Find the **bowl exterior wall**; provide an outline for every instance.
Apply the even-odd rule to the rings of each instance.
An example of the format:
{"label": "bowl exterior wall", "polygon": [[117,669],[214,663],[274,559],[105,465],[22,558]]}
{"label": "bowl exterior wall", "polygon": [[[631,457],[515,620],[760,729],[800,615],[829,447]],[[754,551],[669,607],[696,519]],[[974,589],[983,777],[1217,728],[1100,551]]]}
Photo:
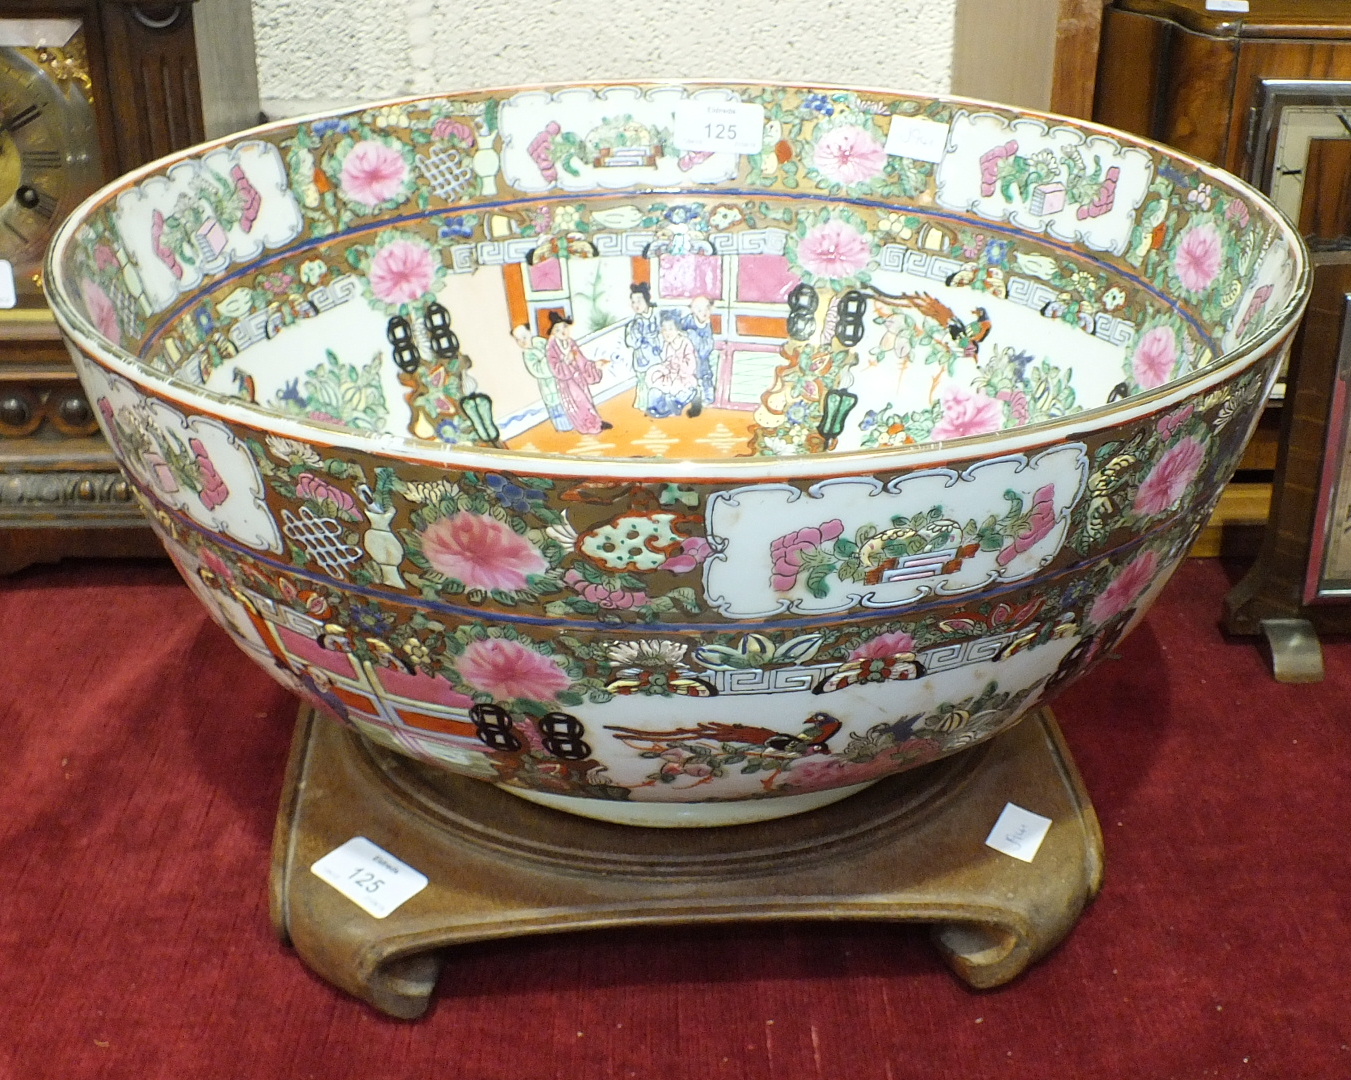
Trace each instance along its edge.
{"label": "bowl exterior wall", "polygon": [[763,483],[691,481],[654,466],[654,476],[611,484],[533,472],[471,472],[277,435],[148,392],[73,347],[73,355],[105,431],[166,549],[217,622],[277,680],[377,741],[458,772],[543,792],[602,799],[694,802],[795,795],[865,782],[963,749],[999,732],[1106,654],[1139,619],[1206,521],[1255,424],[1288,341],[1279,341],[1247,367],[1181,405],[1017,453],[975,454],[936,467]]}
{"label": "bowl exterior wall", "polygon": [[1242,181],[1159,146],[1090,124],[977,102],[837,87],[644,83],[522,88],[425,97],[262,127],[148,166],[96,194],[57,230],[46,273],[47,292],[101,426],[171,557],[218,623],[277,680],[376,741],[462,773],[540,793],[596,800],[699,803],[797,796],[852,787],[969,747],[998,733],[1105,655],[1140,619],[1212,511],[1265,403],[1309,288],[1308,254],[1287,221]]}

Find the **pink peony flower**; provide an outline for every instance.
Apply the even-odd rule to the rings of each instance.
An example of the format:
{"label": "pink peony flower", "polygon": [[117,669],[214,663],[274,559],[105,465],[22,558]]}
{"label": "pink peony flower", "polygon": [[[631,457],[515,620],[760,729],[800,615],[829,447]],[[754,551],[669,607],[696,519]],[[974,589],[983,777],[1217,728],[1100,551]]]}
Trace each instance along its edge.
{"label": "pink peony flower", "polygon": [[805,527],[775,539],[771,544],[772,586],[779,591],[790,591],[796,584],[801,568],[801,553],[833,542],[842,535],[844,528],[841,519],[831,519],[816,527]]}
{"label": "pink peony flower", "polygon": [[801,267],[818,278],[839,279],[851,277],[866,267],[871,255],[870,242],[861,232],[846,222],[832,219],[813,227],[800,240],[797,247],[797,260]]}
{"label": "pink peony flower", "polygon": [[433,568],[471,589],[518,591],[527,587],[529,576],[544,572],[549,567],[546,559],[532,543],[505,524],[491,517],[462,511],[434,522],[421,532],[423,555]]}
{"label": "pink peony flower", "polygon": [[1205,455],[1205,444],[1189,435],[1181,440],[1164,454],[1141,484],[1134,501],[1133,510],[1137,513],[1148,516],[1165,512],[1177,505],[1200,471]]}
{"label": "pink peony flower", "polygon": [[202,485],[198,495],[205,509],[211,510],[224,503],[229,498],[229,490],[212,463],[202,442],[195,438],[188,441],[195,457]]}
{"label": "pink peony flower", "polygon": [[92,280],[87,279],[81,282],[80,289],[86,312],[100,334],[115,344],[121,344],[121,330],[115,305],[103,288]]}
{"label": "pink peony flower", "polygon": [[305,472],[297,479],[296,490],[297,498],[304,500],[322,501],[326,499],[331,500],[342,510],[356,514],[356,505],[354,500],[346,491],[311,473]]}
{"label": "pink peony flower", "polygon": [[341,170],[340,183],[343,194],[352,202],[371,208],[396,198],[400,195],[408,177],[408,163],[399,151],[378,140],[365,140],[356,144],[347,154]]}
{"label": "pink peony flower", "polygon": [[822,137],[816,145],[814,161],[816,168],[828,179],[838,184],[849,185],[865,182],[881,174],[886,164],[886,154],[881,143],[867,131],[853,124],[832,129]]}
{"label": "pink peony flower", "polygon": [[673,779],[686,775],[703,780],[713,775],[714,768],[706,762],[687,758],[683,760],[665,759],[665,763],[659,768],[662,774]]}
{"label": "pink peony flower", "polygon": [[1011,417],[1015,426],[1020,426],[1027,423],[1031,416],[1031,409],[1029,399],[1024,391],[1016,389],[1012,390],[1004,389],[997,392],[995,396],[998,400],[1006,402],[1009,406]]}
{"label": "pink peony flower", "polygon": [[434,277],[434,262],[431,250],[424,245],[410,240],[395,240],[381,248],[372,259],[369,276],[372,293],[381,301],[390,304],[403,304],[415,301],[431,290]]}
{"label": "pink peony flower", "polygon": [[849,660],[886,659],[902,654],[913,653],[915,644],[913,636],[903,631],[897,631],[878,635],[852,651]]}
{"label": "pink peony flower", "polygon": [[885,751],[868,761],[849,761],[827,755],[812,755],[796,760],[786,774],[786,788],[795,794],[869,782],[904,768],[924,763],[938,756],[938,746],[934,741],[927,739],[910,739]]}
{"label": "pink peony flower", "polygon": [[167,227],[167,221],[162,211],[157,209],[153,212],[151,222],[151,239],[153,249],[158,256],[177,278],[182,279],[184,275],[184,269],[171,248],[163,242],[163,234]]}
{"label": "pink peony flower", "polygon": [[614,589],[609,592],[608,598],[599,602],[599,606],[622,610],[641,607],[649,602],[649,598],[645,591],[635,590]]}
{"label": "pink peony flower", "polygon": [[203,566],[210,571],[221,581],[227,584],[233,584],[235,580],[235,575],[230,567],[214,549],[204,547],[199,550],[198,555]]}
{"label": "pink peony flower", "polygon": [[614,610],[626,610],[643,606],[650,599],[644,591],[611,588],[602,584],[590,582],[576,570],[569,570],[564,576],[564,581],[584,598],[602,608]]}
{"label": "pink peony flower", "polygon": [[[555,121],[550,121],[527,146],[527,153],[536,164],[545,180],[552,184],[557,178],[557,168],[552,156],[551,149],[552,139],[561,132],[561,126]],[[547,231],[547,225],[541,227],[541,232]]]}
{"label": "pink peony flower", "polygon": [[1210,287],[1218,276],[1222,260],[1222,244],[1218,229],[1209,222],[1188,228],[1179,239],[1174,260],[1174,270],[1185,288],[1192,292],[1199,293]]}
{"label": "pink peony flower", "polygon": [[452,118],[442,118],[435,123],[432,132],[434,138],[441,139],[455,138],[464,146],[471,149],[476,146],[477,140],[473,129],[466,123],[460,120]]}
{"label": "pink peony flower", "polygon": [[1162,385],[1168,381],[1178,357],[1176,336],[1173,330],[1166,326],[1158,326],[1145,333],[1141,338],[1131,362],[1132,370],[1139,385],[1145,389],[1152,389]]}
{"label": "pink peony flower", "polygon": [[1173,436],[1183,423],[1193,415],[1194,407],[1192,403],[1170,413],[1163,417],[1157,422],[1156,429],[1165,439],[1169,439]]}
{"label": "pink peony flower", "polygon": [[1004,144],[986,151],[979,159],[982,197],[989,197],[994,195],[997,186],[1000,163],[1005,159],[1016,155],[1019,147],[1016,140],[1010,140]]}
{"label": "pink peony flower", "polygon": [[1158,556],[1156,552],[1150,551],[1138,557],[1124,568],[1095,601],[1088,615],[1089,621],[1100,626],[1132,606],[1149,585],[1155,576],[1158,568]]}
{"label": "pink peony flower", "polygon": [[943,418],[933,427],[932,438],[940,440],[987,433],[1000,430],[1004,423],[1004,407],[1002,403],[980,391],[949,383],[942,392]]}
{"label": "pink peony flower", "polygon": [[1004,568],[1018,555],[1030,549],[1047,536],[1055,526],[1056,516],[1054,505],[1054,484],[1049,484],[1037,490],[1033,497],[1033,501],[1026,530],[1018,535],[1011,543],[997,554],[996,563]]}
{"label": "pink peony flower", "polygon": [[552,700],[571,685],[571,680],[556,660],[542,655],[526,645],[510,640],[491,638],[471,643],[456,661],[456,667],[462,679],[476,690],[493,695],[498,700],[526,699],[544,702]]}
{"label": "pink peony flower", "polygon": [[673,573],[684,573],[694,569],[705,561],[712,553],[712,548],[705,537],[687,537],[682,543],[676,554],[671,556],[662,564],[661,569]]}

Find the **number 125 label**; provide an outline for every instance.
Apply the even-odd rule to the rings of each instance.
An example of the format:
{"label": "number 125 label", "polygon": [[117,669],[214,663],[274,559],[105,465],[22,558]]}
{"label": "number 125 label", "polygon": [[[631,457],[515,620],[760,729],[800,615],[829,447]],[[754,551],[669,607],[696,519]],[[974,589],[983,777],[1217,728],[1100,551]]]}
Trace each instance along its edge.
{"label": "number 125 label", "polygon": [[376,918],[385,917],[428,885],[428,877],[363,837],[355,837],[314,863],[311,868],[313,873]]}
{"label": "number 125 label", "polygon": [[676,103],[674,111],[674,143],[680,151],[731,152],[742,154],[757,154],[763,147],[764,111],[760,104],[731,101],[709,101],[685,100]]}

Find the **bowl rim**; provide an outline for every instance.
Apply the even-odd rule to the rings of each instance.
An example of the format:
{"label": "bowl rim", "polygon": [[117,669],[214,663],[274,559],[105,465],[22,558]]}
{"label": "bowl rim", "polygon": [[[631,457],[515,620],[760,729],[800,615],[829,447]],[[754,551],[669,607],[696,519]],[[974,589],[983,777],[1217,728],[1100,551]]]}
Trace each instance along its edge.
{"label": "bowl rim", "polygon": [[[792,477],[813,478],[897,471],[972,457],[1026,452],[1083,433],[1111,428],[1178,404],[1246,369],[1286,344],[1296,330],[1312,289],[1311,257],[1300,233],[1271,198],[1237,175],[1170,146],[1096,122],[1047,111],[957,95],[878,87],[738,78],[651,78],[547,82],[402,95],[268,122],[208,140],[161,157],[118,176],[86,197],[62,222],[48,247],[43,269],[46,297],[61,331],[91,362],[185,408],[273,435],[415,463],[466,470],[630,480],[653,477],[699,481],[746,481]],[[1263,206],[1290,251],[1295,269],[1290,296],[1240,347],[1220,354],[1203,368],[1146,392],[1061,417],[1001,431],[910,445],[783,456],[653,458],[633,456],[590,456],[486,446],[436,443],[396,432],[365,433],[338,425],[298,420],[155,370],[123,347],[102,336],[78,311],[59,267],[77,232],[96,211],[145,179],[212,150],[325,119],[347,117],[379,109],[468,96],[503,97],[521,92],[629,88],[641,90],[758,87],[901,97],[1004,112],[1100,134],[1127,145],[1161,152]],[[671,193],[697,193],[698,189],[676,188]]]}

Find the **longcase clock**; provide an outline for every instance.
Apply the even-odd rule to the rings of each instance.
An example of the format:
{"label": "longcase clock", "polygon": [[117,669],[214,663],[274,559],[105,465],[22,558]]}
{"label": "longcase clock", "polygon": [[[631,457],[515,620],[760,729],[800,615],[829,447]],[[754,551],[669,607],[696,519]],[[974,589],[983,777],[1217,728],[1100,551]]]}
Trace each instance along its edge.
{"label": "longcase clock", "polygon": [[151,554],[157,550],[75,378],[43,294],[41,267],[46,247],[63,217],[101,183],[175,150],[258,121],[257,84],[249,0],[208,0],[161,3],[120,0],[0,0],[0,574],[69,555]]}

